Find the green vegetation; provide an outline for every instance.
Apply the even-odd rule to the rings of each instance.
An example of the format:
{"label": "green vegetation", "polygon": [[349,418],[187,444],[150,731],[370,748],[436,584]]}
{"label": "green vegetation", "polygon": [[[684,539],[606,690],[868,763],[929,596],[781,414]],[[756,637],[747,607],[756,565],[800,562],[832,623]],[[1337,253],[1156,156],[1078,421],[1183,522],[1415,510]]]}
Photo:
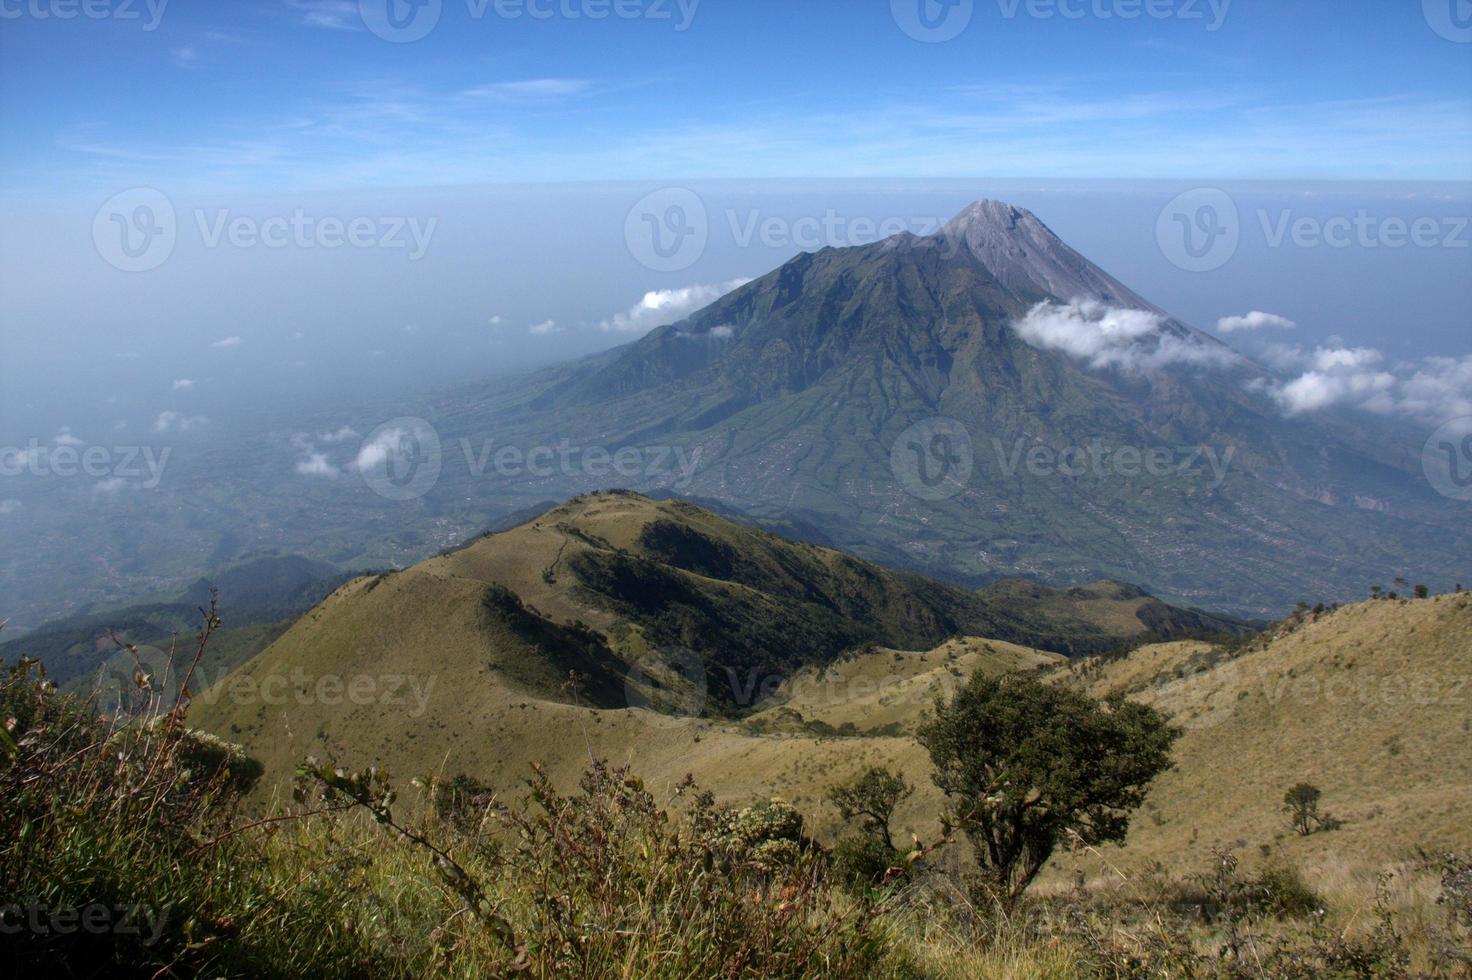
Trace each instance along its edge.
{"label": "green vegetation", "polygon": [[1116,698],[1106,703],[1024,676],[990,677],[979,673],[947,703],[937,702],[935,716],[917,734],[935,765],[935,781],[952,801],[951,820],[967,835],[987,889],[1007,906],[1016,902],[1067,834],[1085,847],[1124,840],[1131,812],[1142,804],[1148,783],[1170,764],[1170,747],[1178,734],[1155,709]]}
{"label": "green vegetation", "polygon": [[[389,777],[377,768],[354,772],[310,760],[300,769],[295,802],[284,811],[253,815],[242,799],[260,771],[238,748],[190,731],[188,689],[168,702],[141,676],[134,715],[108,719],[50,685],[26,662],[0,680],[0,906],[0,948],[12,967],[38,975],[321,977],[730,977],[1053,978],[1126,976],[1340,978],[1454,975],[1472,929],[1467,862],[1449,856],[1426,865],[1439,879],[1448,923],[1411,933],[1378,904],[1368,932],[1326,925],[1319,900],[1291,867],[1274,863],[1256,877],[1242,876],[1232,855],[1221,855],[1210,874],[1175,883],[1133,882],[1127,894],[1045,894],[1002,911],[970,905],[937,845],[906,857],[904,876],[844,885],[842,846],[831,854],[806,836],[802,812],[779,799],[724,807],[689,778],[658,792],[630,771],[591,760],[575,792],[565,793],[538,767],[517,794],[502,796],[471,776],[414,780],[423,796],[401,802]],[[864,830],[854,838],[885,846],[894,807],[912,794],[904,778],[876,767],[834,788],[832,797]],[[1109,755],[1087,763],[1095,777],[1112,766]],[[215,623],[210,622],[195,651],[196,665]]]}
{"label": "green vegetation", "polygon": [[1333,820],[1320,812],[1321,789],[1307,782],[1300,782],[1289,789],[1285,794],[1283,801],[1283,808],[1289,815],[1293,830],[1301,836],[1306,836],[1320,830],[1328,829]]}

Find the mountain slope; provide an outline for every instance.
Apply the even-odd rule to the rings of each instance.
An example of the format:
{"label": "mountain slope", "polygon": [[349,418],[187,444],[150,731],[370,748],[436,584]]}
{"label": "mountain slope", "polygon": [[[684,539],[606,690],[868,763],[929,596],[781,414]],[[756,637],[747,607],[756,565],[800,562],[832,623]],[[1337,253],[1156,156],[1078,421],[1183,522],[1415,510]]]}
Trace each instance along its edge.
{"label": "mountain slope", "polygon": [[[1177,765],[1153,785],[1145,815],[1134,823],[1126,846],[1104,855],[1109,862],[1138,869],[1191,851],[1207,859],[1211,847],[1232,846],[1255,854],[1258,845],[1273,846],[1324,874],[1337,873],[1336,864],[1412,858],[1415,846],[1434,851],[1472,846],[1472,825],[1466,818],[1472,803],[1472,592],[1422,599],[1369,601],[1327,613],[1298,615],[1236,656],[1191,642],[1149,646],[1107,663],[1079,662],[1060,669],[1056,678],[1100,696],[1116,691],[1166,711],[1185,730],[1175,749]],[[1301,838],[1291,832],[1282,805],[1285,790],[1303,781],[1322,789],[1324,811],[1342,823],[1337,829]],[[1087,858],[1080,866],[1098,870]]]}
{"label": "mountain slope", "polygon": [[[1101,585],[1072,597],[1058,593],[987,595],[877,566],[826,548],[786,540],[678,501],[655,501],[627,492],[577,498],[519,527],[482,538],[402,572],[354,580],[336,591],[265,650],[228,677],[207,676],[213,687],[200,697],[203,721],[260,751],[281,731],[351,733],[354,742],[395,747],[384,762],[400,763],[408,731],[422,732],[432,752],[460,752],[466,739],[487,737],[493,730],[477,720],[525,703],[589,706],[615,712],[629,708],[733,718],[765,704],[781,686],[809,667],[825,668],[865,646],[924,651],[958,635],[981,635],[1053,650],[1103,650],[1125,639],[1178,634],[1180,625],[1154,616],[1155,600],[1128,588]],[[1181,610],[1182,623],[1235,631],[1239,624]],[[302,744],[267,748],[269,763],[289,766]],[[356,704],[343,688],[359,678],[367,694]]]}

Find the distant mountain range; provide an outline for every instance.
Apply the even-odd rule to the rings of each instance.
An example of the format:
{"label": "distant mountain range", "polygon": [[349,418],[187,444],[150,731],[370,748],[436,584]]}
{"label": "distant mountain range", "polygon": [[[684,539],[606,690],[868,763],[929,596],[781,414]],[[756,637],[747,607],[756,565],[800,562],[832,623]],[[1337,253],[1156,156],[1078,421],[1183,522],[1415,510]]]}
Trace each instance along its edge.
{"label": "distant mountain range", "polygon": [[[198,576],[272,549],[351,569],[408,565],[515,515],[525,516],[575,494],[613,487],[684,498],[785,534],[969,586],[1020,576],[1063,587],[1101,579],[1129,582],[1171,601],[1246,617],[1278,616],[1298,601],[1355,599],[1401,575],[1443,590],[1472,577],[1469,508],[1435,494],[1420,471],[1421,436],[1371,416],[1322,412],[1287,417],[1267,390],[1277,380],[1263,367],[1159,309],[1077,253],[1026,210],[989,200],[972,205],[932,236],[901,234],[874,244],[804,253],[694,314],[617,349],[524,376],[456,389],[411,405],[398,401],[321,420],[357,436],[314,463],[317,476],[293,472],[293,435],[279,430],[177,457],[158,491],[29,504],[16,552],[55,558],[51,569],[5,568],[0,581],[23,628],[46,616],[177,591]],[[386,461],[378,480],[361,478],[354,458]]]}

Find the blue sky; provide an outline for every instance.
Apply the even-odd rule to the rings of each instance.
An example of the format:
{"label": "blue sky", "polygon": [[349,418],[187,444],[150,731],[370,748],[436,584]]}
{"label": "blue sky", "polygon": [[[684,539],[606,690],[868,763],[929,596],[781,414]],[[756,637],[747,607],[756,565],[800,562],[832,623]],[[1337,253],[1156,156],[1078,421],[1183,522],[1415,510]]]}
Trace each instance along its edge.
{"label": "blue sky", "polygon": [[[1457,42],[1456,20],[1437,24],[1436,0],[976,0],[958,36],[935,44],[913,39],[900,26],[905,1],[840,0],[617,0],[441,0],[432,31],[417,41],[391,44],[367,28],[357,0],[120,0],[86,0],[95,16],[58,17],[84,0],[0,0],[0,187],[11,194],[55,196],[147,182],[181,190],[273,192],[535,181],[789,177],[912,177],[1472,179],[1472,43]],[[626,14],[590,19],[600,8]]]}
{"label": "blue sky", "polygon": [[[1257,310],[1298,325],[1231,337],[1232,343],[1371,348],[1402,377],[1430,372],[1472,398],[1468,319],[1472,296],[1472,9],[1467,0],[956,0],[546,0],[431,0],[395,34],[378,0],[0,0],[0,438],[146,430],[164,418],[210,418],[219,427],[300,401],[375,397],[492,375],[610,347],[819,245],[859,244],[862,221],[928,232],[974,199],[993,195],[1033,209],[1069,243],[1155,303],[1204,328]],[[424,249],[269,247],[217,237],[224,220],[247,219],[258,229],[301,212],[316,221],[367,220],[386,244],[406,219],[425,229]],[[708,248],[675,269],[648,262],[628,230],[642,200],[693,187],[709,226]],[[1185,261],[1161,234],[1175,201],[1202,191],[1232,198],[1241,245],[1205,270]],[[146,270],[130,270],[115,244],[133,236],[140,187],[164,196],[178,232]],[[1369,216],[1377,230],[1369,244],[1343,248],[1280,234],[1300,220],[1321,231]],[[844,222],[836,238],[743,234],[772,220],[788,231],[833,213]],[[1430,247],[1389,246],[1395,223],[1433,227]],[[1423,361],[1458,357],[1454,373]]]}

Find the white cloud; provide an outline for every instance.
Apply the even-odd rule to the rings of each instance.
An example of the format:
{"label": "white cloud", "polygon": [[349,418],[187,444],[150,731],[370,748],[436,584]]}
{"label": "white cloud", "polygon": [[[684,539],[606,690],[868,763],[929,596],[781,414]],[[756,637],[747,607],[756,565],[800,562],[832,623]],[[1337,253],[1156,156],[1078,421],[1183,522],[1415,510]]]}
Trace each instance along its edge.
{"label": "white cloud", "polygon": [[504,322],[503,317],[499,315],[493,315],[487,320],[489,326],[500,326]]}
{"label": "white cloud", "polygon": [[112,495],[126,488],[127,482],[123,479],[119,477],[110,477],[101,480],[94,484],[92,488],[93,494],[98,496],[107,495]]}
{"label": "white cloud", "polygon": [[21,501],[14,499],[0,499],[0,516],[12,514],[17,512],[24,508]]}
{"label": "white cloud", "polygon": [[85,444],[85,441],[74,435],[70,427],[62,427],[53,439],[54,446],[80,446]]}
{"label": "white cloud", "polygon": [[200,57],[198,52],[195,48],[187,46],[170,48],[170,57],[175,66],[183,68],[192,68],[197,65]]}
{"label": "white cloud", "polygon": [[1098,369],[1113,368],[1128,372],[1153,370],[1176,364],[1189,364],[1207,367],[1226,367],[1239,363],[1239,358],[1227,348],[1210,346],[1192,336],[1181,336],[1165,330],[1166,317],[1149,311],[1112,307],[1094,300],[1076,300],[1063,306],[1045,300],[1036,306],[1021,320],[1011,325],[1029,344],[1040,349],[1059,350]]}
{"label": "white cloud", "polygon": [[317,476],[332,478],[339,474],[338,468],[329,461],[324,453],[312,452],[305,458],[297,462],[295,466],[295,472],[302,475]]}
{"label": "white cloud", "polygon": [[303,21],[306,25],[337,30],[362,30],[362,21],[359,5],[351,0],[287,0],[290,6],[303,12]]}
{"label": "white cloud", "polygon": [[202,416],[191,416],[175,411],[163,411],[157,417],[153,425],[153,430],[160,433],[173,431],[186,432],[209,424],[209,419]]}
{"label": "white cloud", "polygon": [[542,78],[494,83],[465,90],[462,94],[471,98],[505,102],[532,99],[552,99],[583,95],[591,89],[591,83],[581,79],[557,78]]}
{"label": "white cloud", "polygon": [[373,439],[363,444],[356,457],[353,464],[359,471],[369,471],[382,466],[391,460],[417,449],[419,433],[404,427],[395,426],[377,431]]}
{"label": "white cloud", "polygon": [[728,339],[734,336],[734,327],[727,325],[722,325],[714,327],[710,331],[710,336],[717,339]]}
{"label": "white cloud", "polygon": [[215,342],[211,345],[213,348],[222,349],[237,347],[242,344],[242,338],[238,336],[230,336]]}
{"label": "white cloud", "polygon": [[177,379],[172,383],[173,390],[188,390],[195,387],[196,382],[190,379]]}
{"label": "white cloud", "polygon": [[532,325],[528,329],[530,334],[538,336],[544,336],[562,332],[562,328],[558,326],[555,320],[549,319],[547,321]]}
{"label": "white cloud", "polygon": [[322,443],[333,444],[339,443],[356,438],[360,435],[355,429],[348,425],[344,425],[336,431],[319,434],[318,438]]}
{"label": "white cloud", "polygon": [[1296,415],[1338,406],[1354,407],[1385,415],[1400,415],[1435,424],[1460,415],[1472,415],[1472,354],[1460,358],[1432,357],[1388,368],[1384,364],[1384,355],[1374,348],[1321,347],[1310,352],[1295,348],[1278,347],[1271,351],[1268,360],[1281,369],[1291,371],[1295,376],[1283,381],[1258,384],[1276,401],[1285,414]]}
{"label": "white cloud", "polygon": [[1218,331],[1224,333],[1243,331],[1256,331],[1269,327],[1285,329],[1292,329],[1298,326],[1295,322],[1279,315],[1260,311],[1253,311],[1245,315],[1225,317],[1219,320],[1217,324]]}
{"label": "white cloud", "polygon": [[646,333],[653,328],[677,322],[752,280],[745,278],[738,278],[723,283],[708,285],[696,285],[682,288],[650,291],[634,306],[600,323],[600,328],[605,331]]}

